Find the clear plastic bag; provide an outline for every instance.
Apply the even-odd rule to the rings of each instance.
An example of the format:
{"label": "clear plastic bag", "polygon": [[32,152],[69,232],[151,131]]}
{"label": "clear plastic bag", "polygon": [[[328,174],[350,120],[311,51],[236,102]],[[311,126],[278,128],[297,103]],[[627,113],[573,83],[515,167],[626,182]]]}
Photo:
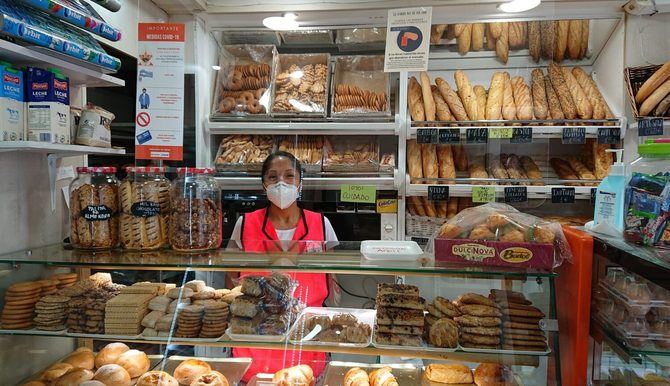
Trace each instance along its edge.
{"label": "clear plastic bag", "polygon": [[357,45],[361,44],[382,43],[386,42],[386,28],[372,27],[374,28],[355,28],[338,30],[336,38],[336,42],[338,45],[347,44]]}
{"label": "clear plastic bag", "polygon": [[229,135],[222,138],[214,163],[216,167],[217,171],[238,171],[257,172],[261,170],[262,164],[267,157],[274,149],[274,139],[272,136],[260,135]]}
{"label": "clear plastic bag", "polygon": [[353,56],[340,56],[335,59],[335,65],[331,106],[331,116],[361,115],[370,116],[390,116],[390,82],[388,73],[384,73],[384,56],[379,55],[371,56],[351,55]]}
{"label": "clear plastic bag", "polygon": [[323,152],[324,138],[321,136],[286,136],[279,138],[278,143],[277,150],[286,151],[294,155],[300,161],[306,173],[317,173],[321,171]]}
{"label": "clear plastic bag", "polygon": [[324,158],[323,167],[324,171],[341,172],[379,172],[379,145],[376,137],[355,136],[339,136],[337,137],[326,137],[324,144]]}
{"label": "clear plastic bag", "polygon": [[234,115],[238,116],[251,114],[256,115],[267,115],[271,106],[272,86],[272,76],[277,56],[276,46],[268,45],[229,45],[222,48],[219,60],[219,69],[217,77],[212,109],[212,116],[215,118],[219,116]]}
{"label": "clear plastic bag", "polygon": [[325,117],[330,73],[330,54],[283,54],[278,56],[278,60],[275,72],[275,86],[272,112],[276,115],[309,115]]}

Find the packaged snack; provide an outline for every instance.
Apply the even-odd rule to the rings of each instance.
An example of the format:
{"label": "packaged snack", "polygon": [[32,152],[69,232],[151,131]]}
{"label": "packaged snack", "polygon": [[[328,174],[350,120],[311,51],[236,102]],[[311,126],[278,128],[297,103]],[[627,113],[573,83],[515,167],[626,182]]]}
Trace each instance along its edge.
{"label": "packaged snack", "polygon": [[384,56],[357,56],[340,56],[335,59],[335,65],[331,106],[331,116],[362,115],[368,116],[373,115],[390,116],[390,83],[388,73],[384,72]]}
{"label": "packaged snack", "polygon": [[241,171],[246,172],[259,172],[264,161],[274,148],[274,139],[272,136],[256,135],[230,135],[224,137],[221,141],[214,163],[218,171],[227,172]]}
{"label": "packaged snack", "polygon": [[283,54],[278,56],[278,62],[275,72],[275,86],[272,112],[278,115],[309,115],[325,117],[326,111],[328,88],[330,72],[329,68],[330,60],[330,54]]}

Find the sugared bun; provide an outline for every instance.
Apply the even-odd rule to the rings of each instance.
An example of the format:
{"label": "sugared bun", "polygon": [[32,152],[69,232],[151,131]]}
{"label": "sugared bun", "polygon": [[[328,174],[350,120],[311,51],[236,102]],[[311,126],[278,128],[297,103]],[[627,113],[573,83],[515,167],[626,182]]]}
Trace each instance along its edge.
{"label": "sugared bun", "polygon": [[121,354],[125,352],[131,350],[126,344],[118,342],[107,344],[103,349],[101,349],[95,359],[95,365],[97,369],[105,365],[110,364],[115,364]]}
{"label": "sugared bun", "polygon": [[180,386],[176,379],[167,373],[162,371],[151,371],[142,375],[137,381],[136,386]]}
{"label": "sugared bun", "polygon": [[84,350],[80,351],[76,351],[71,354],[61,362],[66,363],[72,364],[71,365],[76,368],[82,368],[92,370],[95,365],[95,357],[92,351],[87,351]]}
{"label": "sugared bun", "polygon": [[138,377],[149,370],[150,364],[148,356],[144,352],[137,350],[133,349],[125,352],[120,355],[116,363],[124,368],[129,374],[132,379]]}
{"label": "sugared bun", "polygon": [[91,370],[87,369],[79,368],[75,368],[59,378],[53,385],[56,386],[67,386],[78,385],[93,378],[94,374]]}
{"label": "sugared bun", "polygon": [[189,385],[199,376],[212,370],[209,364],[203,361],[196,359],[189,359],[180,363],[174,372],[174,376],[181,385]]}
{"label": "sugared bun", "polygon": [[106,386],[105,384],[99,381],[95,380],[90,380],[79,384],[79,386]]}
{"label": "sugared bun", "polygon": [[201,375],[196,378],[189,386],[229,386],[229,383],[226,377],[222,374],[216,371],[211,371]]}
{"label": "sugared bun", "polygon": [[45,370],[39,379],[48,382],[54,381],[66,373],[74,367],[68,363],[56,363]]}
{"label": "sugared bun", "polygon": [[103,383],[107,386],[131,386],[131,379],[130,375],[126,369],[116,364],[108,364],[99,368],[96,372],[93,379],[99,381]]}

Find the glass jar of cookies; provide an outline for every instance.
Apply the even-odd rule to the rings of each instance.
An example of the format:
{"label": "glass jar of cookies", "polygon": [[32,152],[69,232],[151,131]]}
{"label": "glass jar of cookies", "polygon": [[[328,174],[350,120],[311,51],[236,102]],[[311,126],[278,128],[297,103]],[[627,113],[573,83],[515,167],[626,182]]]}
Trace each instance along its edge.
{"label": "glass jar of cookies", "polygon": [[115,177],[116,167],[78,167],[76,170],[78,174],[77,178],[73,180],[69,187],[70,195],[70,241],[75,248],[88,249],[109,249],[118,246],[118,196],[119,180]]}
{"label": "glass jar of cookies", "polygon": [[222,236],[222,225],[221,192],[217,183],[213,176],[213,169],[207,168],[178,168],[178,178],[173,181],[171,193],[172,205],[172,212],[170,222],[170,242],[174,250],[181,251],[200,251],[214,249],[220,247]]}
{"label": "glass jar of cookies", "polygon": [[123,248],[129,250],[148,251],[158,249],[163,246],[169,245],[168,234],[169,217],[171,205],[170,190],[171,186],[170,181],[165,177],[166,167],[126,167],[127,176],[122,182],[119,189],[119,201],[121,206],[120,223],[120,243]]}

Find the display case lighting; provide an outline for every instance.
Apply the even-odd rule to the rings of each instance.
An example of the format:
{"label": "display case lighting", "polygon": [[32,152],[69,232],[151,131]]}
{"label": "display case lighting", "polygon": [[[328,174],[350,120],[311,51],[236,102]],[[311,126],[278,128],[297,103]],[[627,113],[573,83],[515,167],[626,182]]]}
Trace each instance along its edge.
{"label": "display case lighting", "polygon": [[497,7],[502,11],[508,13],[517,13],[527,11],[536,7],[540,5],[541,0],[514,0],[501,4]]}
{"label": "display case lighting", "polygon": [[263,19],[263,25],[267,28],[280,31],[295,30],[299,28],[299,23],[295,20],[297,19],[297,15],[293,13],[289,12],[284,14],[281,16],[275,16],[267,17]]}

